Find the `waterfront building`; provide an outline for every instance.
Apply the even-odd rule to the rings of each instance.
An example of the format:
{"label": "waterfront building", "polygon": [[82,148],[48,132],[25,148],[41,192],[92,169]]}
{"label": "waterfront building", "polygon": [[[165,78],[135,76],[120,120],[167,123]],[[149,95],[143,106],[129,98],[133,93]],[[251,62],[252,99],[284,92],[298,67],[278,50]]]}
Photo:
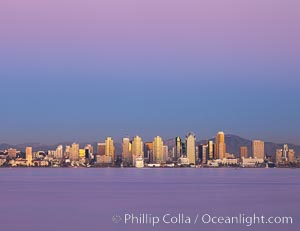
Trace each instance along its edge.
{"label": "waterfront building", "polygon": [[208,142],[208,159],[211,160],[214,158],[214,144],[212,140],[211,140],[209,141]]}
{"label": "waterfront building", "polygon": [[60,145],[56,148],[56,150],[54,158],[57,159],[62,159],[63,157],[63,147],[64,146]]}
{"label": "waterfront building", "polygon": [[106,147],[105,143],[97,143],[97,155],[105,155],[105,152],[106,148],[104,147]]}
{"label": "waterfront building", "polygon": [[191,164],[195,164],[196,162],[196,136],[192,133],[190,132],[186,137],[186,156],[189,160],[190,165]]}
{"label": "waterfront building", "polygon": [[176,137],[175,140],[175,151],[174,160],[177,161],[179,157],[180,158],[182,154],[182,142],[180,137]]}
{"label": "waterfront building", "polygon": [[163,141],[161,137],[159,136],[158,136],[154,138],[153,143],[153,162],[155,163],[159,163],[159,164],[163,162]]}
{"label": "waterfront building", "polygon": [[282,156],[283,160],[286,161],[288,160],[288,155],[289,149],[287,144],[285,144],[283,145]]}
{"label": "waterfront building", "polygon": [[209,144],[202,144],[204,145],[199,145],[199,154],[198,158],[201,159],[202,164],[206,164],[208,159],[209,159]]}
{"label": "waterfront building", "polygon": [[240,149],[240,158],[248,158],[248,147],[246,146],[241,146]]}
{"label": "waterfront building", "polygon": [[85,158],[90,159],[94,159],[94,149],[92,145],[91,144],[87,144],[84,149],[85,151]]}
{"label": "waterfront building", "polygon": [[67,145],[66,146],[64,154],[65,157],[70,158],[71,146]]}
{"label": "waterfront building", "polygon": [[139,157],[135,159],[135,167],[138,168],[143,168],[144,166],[144,158]]}
{"label": "waterfront building", "polygon": [[215,159],[222,159],[226,157],[226,149],[225,136],[224,132],[221,131],[220,133],[219,131],[216,137],[215,150]]}
{"label": "waterfront building", "polygon": [[289,149],[288,152],[288,161],[291,162],[295,162],[295,153],[294,149]]}
{"label": "waterfront building", "polygon": [[79,149],[79,158],[82,159],[86,157],[85,150],[86,149]]}
{"label": "waterfront building", "polygon": [[163,163],[166,163],[168,159],[169,155],[169,152],[168,147],[169,146],[165,145],[163,147]]}
{"label": "waterfront building", "polygon": [[115,158],[115,151],[114,142],[112,138],[111,137],[107,137],[105,141],[105,155],[109,157],[111,157],[112,162],[114,162]]}
{"label": "waterfront building", "polygon": [[261,164],[264,163],[264,158],[255,158],[249,157],[251,158],[242,158],[242,166],[246,167],[247,166],[251,167],[252,165],[253,167],[256,166],[257,164]]}
{"label": "waterfront building", "polygon": [[276,163],[281,163],[283,159],[282,156],[283,150],[281,149],[276,149]]}
{"label": "waterfront building", "polygon": [[144,151],[142,138],[139,136],[135,136],[132,142],[131,149],[133,161],[133,165],[135,166],[135,160],[138,158],[143,158],[144,160]]}
{"label": "waterfront building", "polygon": [[[56,150],[48,150],[47,155],[49,158],[53,158],[54,159],[56,155]],[[41,156],[40,152],[36,152],[35,154],[35,158],[40,158]]]}
{"label": "waterfront building", "polygon": [[17,150],[12,148],[9,148],[8,151],[8,156],[11,158],[16,158],[17,154]]}
{"label": "waterfront building", "polygon": [[75,143],[74,142],[71,146],[70,151],[70,159],[71,161],[75,161],[79,160],[79,144]]}
{"label": "waterfront building", "polygon": [[252,143],[252,154],[253,158],[264,159],[265,156],[264,141],[258,140],[253,140]]}
{"label": "waterfront building", "polygon": [[153,163],[153,142],[145,142],[144,149],[145,160],[146,158],[148,163]]}
{"label": "waterfront building", "polygon": [[129,165],[129,166],[133,164],[133,161],[131,151],[131,146],[132,146],[129,138],[123,138],[122,147],[122,159],[125,164],[125,165]]}
{"label": "waterfront building", "polygon": [[26,152],[25,150],[26,155],[26,159],[27,163],[28,166],[32,165],[32,158],[33,160],[32,156],[33,152],[32,154],[32,147],[26,147]]}

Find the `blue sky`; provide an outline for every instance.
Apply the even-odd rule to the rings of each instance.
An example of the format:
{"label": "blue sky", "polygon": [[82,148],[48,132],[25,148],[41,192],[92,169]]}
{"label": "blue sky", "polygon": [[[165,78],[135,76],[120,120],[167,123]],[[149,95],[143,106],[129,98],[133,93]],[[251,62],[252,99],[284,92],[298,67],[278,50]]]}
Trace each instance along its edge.
{"label": "blue sky", "polygon": [[194,131],[199,139],[211,138],[220,130],[253,139],[262,139],[267,141],[300,143],[300,109],[299,105],[300,95],[300,58],[299,1],[264,0],[243,1],[231,0],[225,5],[220,1],[165,1],[163,5],[158,1],[141,1],[129,0],[121,4],[114,1],[69,1],[46,0],[43,4],[35,0],[25,2],[16,0],[0,2],[0,25],[1,29],[0,60],[1,95],[0,100],[0,142],[15,143],[33,142],[56,143],[63,141],[99,141],[110,135],[119,140],[126,135],[140,135],[146,140],[152,140],[154,136],[160,135],[167,139],[178,135],[183,136],[190,131]]}

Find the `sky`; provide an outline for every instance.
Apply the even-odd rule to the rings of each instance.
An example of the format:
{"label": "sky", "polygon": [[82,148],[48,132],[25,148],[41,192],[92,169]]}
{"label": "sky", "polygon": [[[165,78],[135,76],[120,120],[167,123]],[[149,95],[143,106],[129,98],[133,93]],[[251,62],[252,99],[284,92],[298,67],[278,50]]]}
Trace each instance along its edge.
{"label": "sky", "polygon": [[106,136],[112,136],[118,141],[125,136],[141,135],[145,141],[152,140],[154,136],[159,135],[166,139],[185,135],[192,130],[199,140],[211,138],[219,131],[252,139],[300,144],[300,1],[294,0],[124,0],[0,0],[0,143],[15,143],[38,142],[50,144],[66,141],[90,142],[104,140]]}

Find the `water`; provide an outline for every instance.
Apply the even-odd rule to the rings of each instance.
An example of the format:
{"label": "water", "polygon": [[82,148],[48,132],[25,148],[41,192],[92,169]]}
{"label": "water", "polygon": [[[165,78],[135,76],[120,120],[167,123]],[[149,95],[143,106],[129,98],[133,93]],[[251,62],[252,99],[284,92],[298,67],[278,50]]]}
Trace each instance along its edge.
{"label": "water", "polygon": [[[0,230],[7,231],[76,231],[125,230],[274,230],[300,230],[300,169],[159,169],[125,169],[104,168],[100,169],[28,168],[21,168],[17,169],[0,169]],[[237,216],[238,214],[253,215],[253,213],[267,217],[272,216],[289,216],[293,218],[293,224],[262,224],[249,227],[244,224],[205,224],[201,222],[202,215],[207,214],[214,216]],[[154,227],[150,224],[124,224],[125,214],[137,216],[142,213],[147,214],[148,218],[157,216],[160,220]],[[166,214],[179,217],[181,213],[185,217],[191,217],[191,224],[163,224],[162,217]],[[197,214],[199,214],[199,220],[194,224]],[[112,221],[112,216],[116,216],[114,220],[117,224]]]}

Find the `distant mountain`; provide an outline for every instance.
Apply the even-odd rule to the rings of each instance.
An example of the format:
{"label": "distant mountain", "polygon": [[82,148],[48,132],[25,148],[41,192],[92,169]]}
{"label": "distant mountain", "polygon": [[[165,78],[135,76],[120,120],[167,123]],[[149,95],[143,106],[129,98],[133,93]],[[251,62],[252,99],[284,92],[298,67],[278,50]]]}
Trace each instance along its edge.
{"label": "distant mountain", "polygon": [[[251,156],[252,150],[252,141],[248,139],[243,138],[236,135],[229,134],[225,136],[225,140],[228,153],[231,153],[238,157],[239,155],[239,150],[241,146],[247,146],[249,155]],[[9,148],[15,148],[24,152],[26,147],[29,146],[33,147],[33,151],[42,151],[55,150],[59,144],[50,145],[38,143],[29,143],[14,145],[7,144],[3,143],[5,144],[0,144],[0,150],[5,150]],[[278,144],[271,142],[265,142],[265,150],[266,154],[274,157],[276,153],[276,149],[281,149],[283,146],[283,144]],[[164,140],[164,144],[171,148],[175,146],[175,138]],[[288,144],[289,148],[294,149],[297,156],[300,156],[300,145]],[[120,155],[122,152],[122,144],[118,143],[115,143],[115,147],[116,155]],[[95,152],[97,149],[97,142],[89,142],[94,148]],[[207,140],[201,140],[197,142],[197,146],[198,145],[207,143]],[[71,142],[59,143],[64,146],[73,144]],[[83,148],[87,143],[83,143],[81,142],[79,146]],[[215,139],[210,139],[213,140],[215,143]]]}
{"label": "distant mountain", "polygon": [[[242,146],[247,146],[249,155],[251,156],[252,150],[252,140],[247,139],[231,134],[227,134],[229,135],[225,135],[226,148],[228,153],[232,153],[233,154],[237,157],[239,156],[240,148]],[[276,149],[281,149],[283,146],[283,144],[278,144],[271,142],[265,142],[265,152],[267,155],[274,156],[276,155]],[[287,143],[290,149],[294,149],[297,156],[300,155],[300,145],[296,145]],[[175,146],[175,138],[173,139],[169,139],[165,141],[165,144],[171,147]],[[201,140],[197,142],[197,145],[203,144],[207,144],[207,140]],[[215,138],[209,140],[212,140],[215,142]]]}

